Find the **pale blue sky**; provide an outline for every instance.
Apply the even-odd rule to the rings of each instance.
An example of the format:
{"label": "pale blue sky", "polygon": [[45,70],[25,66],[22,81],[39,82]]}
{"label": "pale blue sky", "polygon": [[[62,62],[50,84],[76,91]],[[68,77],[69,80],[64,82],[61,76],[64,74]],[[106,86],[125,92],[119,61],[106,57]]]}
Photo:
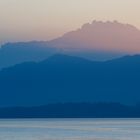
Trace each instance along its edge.
{"label": "pale blue sky", "polygon": [[104,20],[102,21],[111,20],[117,20],[124,23],[129,23],[134,25],[140,28],[140,0],[0,0],[0,42],[15,41],[39,40],[48,40],[57,37],[70,30],[76,29],[86,22],[91,22],[96,19],[97,20]]}

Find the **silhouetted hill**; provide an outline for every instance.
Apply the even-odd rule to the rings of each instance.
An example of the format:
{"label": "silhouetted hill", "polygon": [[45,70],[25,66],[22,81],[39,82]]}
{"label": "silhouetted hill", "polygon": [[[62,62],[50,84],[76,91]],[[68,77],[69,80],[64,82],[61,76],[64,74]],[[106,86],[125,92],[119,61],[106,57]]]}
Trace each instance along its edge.
{"label": "silhouetted hill", "polygon": [[121,58],[103,62],[94,61],[90,61],[82,58],[70,56],[62,55],[55,55],[43,61],[39,62],[30,62],[17,65],[9,68],[3,69],[0,73],[0,106],[29,106],[45,104],[51,103],[66,102],[119,102],[125,104],[134,104],[140,101],[140,90],[139,86],[140,80],[140,55],[130,56],[126,56]]}

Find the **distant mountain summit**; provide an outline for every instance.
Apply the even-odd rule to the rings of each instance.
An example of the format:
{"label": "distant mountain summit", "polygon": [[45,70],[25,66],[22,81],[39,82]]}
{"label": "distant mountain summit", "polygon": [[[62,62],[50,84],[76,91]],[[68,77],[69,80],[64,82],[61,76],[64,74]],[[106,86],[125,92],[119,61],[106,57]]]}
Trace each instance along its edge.
{"label": "distant mountain summit", "polygon": [[65,34],[61,37],[57,39],[50,42],[51,45],[64,48],[70,48],[77,49],[75,48],[86,49],[92,49],[96,51],[104,51],[115,52],[113,51],[120,52],[126,52],[133,53],[140,52],[140,30],[133,26],[128,24],[123,24],[116,21],[112,22],[108,21],[107,22],[97,21],[93,21],[91,24],[89,23],[83,25],[80,29],[73,31],[69,32]]}

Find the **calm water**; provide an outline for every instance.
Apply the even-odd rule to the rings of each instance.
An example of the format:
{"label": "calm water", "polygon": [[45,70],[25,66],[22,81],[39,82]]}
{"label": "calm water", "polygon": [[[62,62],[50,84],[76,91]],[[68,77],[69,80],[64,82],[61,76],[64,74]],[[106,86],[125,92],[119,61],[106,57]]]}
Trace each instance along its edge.
{"label": "calm water", "polygon": [[41,119],[39,120],[33,119],[29,120],[0,120],[0,140],[140,140],[140,119]]}

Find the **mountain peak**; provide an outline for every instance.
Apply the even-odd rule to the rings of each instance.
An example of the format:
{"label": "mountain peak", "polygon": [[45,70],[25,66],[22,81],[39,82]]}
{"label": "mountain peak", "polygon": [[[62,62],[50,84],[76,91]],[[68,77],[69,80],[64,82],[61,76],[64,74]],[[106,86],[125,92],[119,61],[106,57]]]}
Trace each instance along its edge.
{"label": "mountain peak", "polygon": [[91,23],[87,23],[85,24],[80,28],[74,31],[69,32],[65,34],[61,37],[52,41],[51,40],[51,45],[54,46],[62,48],[77,48],[81,49],[85,48],[88,49],[92,49],[96,51],[104,51],[117,52],[128,53],[132,54],[140,52],[140,46],[139,48],[140,42],[140,30],[135,27],[135,26],[128,24],[124,24],[117,21],[116,20],[112,21],[107,21],[105,22],[101,21],[97,21],[95,20]]}
{"label": "mountain peak", "polygon": [[106,22],[102,21],[93,20],[93,22],[91,23],[87,23],[82,26],[81,29],[90,28],[98,27],[102,27],[106,28],[104,27],[109,28],[113,27],[116,28],[114,27],[120,28],[124,28],[129,29],[138,30],[135,26],[128,24],[124,24],[120,22],[116,21],[118,20],[110,21],[104,21]]}

